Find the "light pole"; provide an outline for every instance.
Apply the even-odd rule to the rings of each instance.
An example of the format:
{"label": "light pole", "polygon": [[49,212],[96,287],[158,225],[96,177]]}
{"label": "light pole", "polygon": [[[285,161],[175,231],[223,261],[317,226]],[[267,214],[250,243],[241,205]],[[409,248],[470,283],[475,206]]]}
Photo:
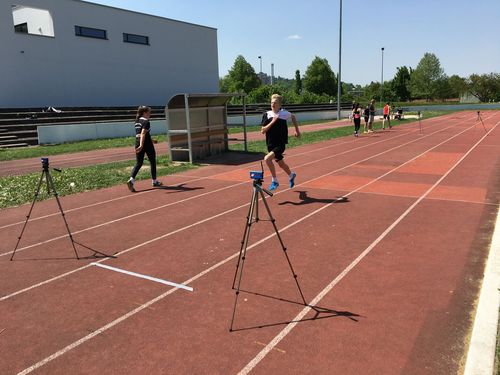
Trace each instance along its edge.
{"label": "light pole", "polygon": [[337,101],[337,120],[340,120],[341,114],[340,114],[341,82],[341,61],[342,39],[342,0],[340,0],[339,30],[339,70],[337,79],[338,79]]}
{"label": "light pole", "polygon": [[381,65],[381,81],[380,98],[380,102],[382,106],[383,98],[383,70],[384,52],[384,47],[381,47],[381,58],[382,56]]}
{"label": "light pole", "polygon": [[273,85],[274,81],[274,63],[271,63],[271,85]]}
{"label": "light pole", "polygon": [[260,71],[259,76],[262,82],[262,56],[258,56],[258,58],[260,61]]}

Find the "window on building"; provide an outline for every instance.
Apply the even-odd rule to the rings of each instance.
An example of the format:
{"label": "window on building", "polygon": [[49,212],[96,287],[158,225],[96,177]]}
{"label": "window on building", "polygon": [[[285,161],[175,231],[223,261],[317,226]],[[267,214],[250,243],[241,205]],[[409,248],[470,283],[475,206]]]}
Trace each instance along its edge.
{"label": "window on building", "polygon": [[28,33],[28,25],[25,21],[25,23],[17,24],[19,25],[14,25],[15,31],[21,33]]}
{"label": "window on building", "polygon": [[133,34],[123,33],[123,41],[129,43],[134,43],[138,44],[149,45],[149,37],[147,36],[137,35]]}
{"label": "window on building", "polygon": [[52,17],[49,11],[44,9],[40,9],[22,5],[12,5],[11,7],[13,16],[14,32],[19,33],[51,37],[54,37],[54,27]]}
{"label": "window on building", "polygon": [[107,39],[107,31],[105,30],[87,27],[79,26],[75,26],[75,35],[85,37],[95,38],[102,39]]}

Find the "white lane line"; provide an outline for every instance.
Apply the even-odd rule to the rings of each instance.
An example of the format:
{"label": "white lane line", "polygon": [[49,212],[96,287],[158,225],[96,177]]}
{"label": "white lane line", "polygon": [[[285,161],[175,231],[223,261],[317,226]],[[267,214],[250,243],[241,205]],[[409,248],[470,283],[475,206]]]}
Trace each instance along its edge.
{"label": "white lane line", "polygon": [[[185,199],[172,202],[126,216],[99,224],[77,231],[72,232],[72,236],[78,234],[112,224],[138,216],[174,205],[198,198],[247,183],[249,182],[246,181],[230,185],[211,191],[193,196]],[[362,146],[351,149],[334,154],[309,162],[296,166],[296,169],[312,164],[324,161],[338,156],[356,151],[360,149],[368,147],[400,137],[408,135],[406,133],[392,138],[386,139],[372,143],[368,143]],[[16,251],[17,253],[23,251],[64,238],[68,237],[68,233],[60,236],[19,248]],[[13,251],[9,251],[4,253],[0,253],[0,257],[11,255]],[[455,126],[455,124],[430,134],[431,135]],[[422,137],[409,142],[409,143],[414,142],[424,138]]]}
{"label": "white lane line", "polygon": [[[103,201],[66,210],[64,211],[67,213],[83,209],[90,208],[124,199],[137,197],[143,194],[153,193],[153,190],[149,190],[110,199]],[[334,144],[295,154],[290,154],[288,158],[297,157],[312,153],[316,153],[319,151],[332,148],[346,144],[350,144],[354,141],[352,140],[340,142],[334,142],[341,138],[336,138],[325,142],[331,142]],[[192,182],[209,179],[215,179],[219,176],[228,172],[221,172],[210,177],[202,176],[181,175],[185,177],[193,179],[166,186],[174,187]],[[404,136],[408,133],[416,132],[416,128],[411,125],[415,125],[412,123],[406,127],[399,129],[407,133],[400,134],[392,138],[370,144],[372,145],[398,138]],[[60,211],[30,219],[30,222],[47,218],[58,215],[60,215]],[[0,226],[0,230],[6,228],[13,226],[24,224],[24,220]],[[444,120],[446,116],[439,116],[425,121],[430,122],[434,120]],[[241,167],[243,168],[231,169],[231,172],[247,169],[247,167]],[[299,165],[296,168],[303,167]]]}
{"label": "white lane line", "polygon": [[[310,302],[309,305],[316,305],[330,292],[332,288],[346,276],[364,257],[370,253],[372,249],[378,245],[407,215],[437,186],[486,138],[486,136],[497,127],[499,122],[492,128],[477,142],[438,180],[424,193],[397,219],[374,241],[347,267]],[[282,331],[275,336],[271,342],[254,357],[239,373],[239,375],[246,375],[256,367],[267,355],[274,347],[286,337],[304,316],[305,316],[313,309],[307,306],[296,316],[292,319],[293,323],[288,324]]]}
{"label": "white lane line", "polygon": [[[127,249],[115,254],[117,256],[127,253],[141,247],[191,228],[222,216],[247,206],[250,203],[246,203],[237,207],[230,209],[211,217],[199,221],[147,241]],[[29,291],[52,282],[65,277],[69,275],[83,270],[91,266],[89,264],[67,272],[17,291],[0,298],[0,302]],[[311,181],[340,171],[348,168],[352,166],[369,160],[394,150],[435,134],[454,126],[452,125],[445,128],[429,134],[423,137],[402,144],[385,151],[379,153],[372,156],[353,163],[313,179]],[[285,189],[274,194],[275,195],[282,194],[291,189]],[[97,262],[102,263],[108,259],[103,259]],[[307,181],[303,183],[295,186],[300,186],[310,181]],[[465,130],[473,128],[471,126]]]}
{"label": "white lane line", "polygon": [[[86,342],[138,313],[143,310],[148,308],[176,291],[178,289],[172,289],[164,293],[109,323],[86,336],[76,341],[55,353],[49,356],[19,373],[21,375],[27,374],[41,367]],[[191,284],[200,278],[211,272],[240,255],[238,251],[232,255],[185,281],[183,284]],[[301,222],[332,205],[334,203],[330,203],[327,205],[323,206],[307,215],[283,228],[279,231],[280,233],[287,230],[292,227]],[[277,235],[273,233],[260,240],[248,247],[249,250]],[[349,270],[343,272],[340,276],[344,277]],[[262,350],[265,350],[270,346],[268,345]],[[273,349],[270,347],[269,351]],[[362,254],[357,258],[360,258]],[[470,130],[471,128],[466,129]]]}
{"label": "white lane line", "polygon": [[191,287],[165,280],[142,274],[137,273],[114,267],[94,262],[90,264],[92,265],[113,271],[144,279],[175,287],[175,288],[184,289],[192,292],[193,288]]}
{"label": "white lane line", "polygon": [[471,339],[465,366],[464,375],[490,375],[494,373],[494,366],[500,302],[500,211],[498,211],[493,237],[485,270],[484,277],[480,293],[478,306],[473,326]]}
{"label": "white lane line", "polygon": [[[246,181],[230,185],[223,188],[196,195],[179,201],[169,203],[143,211],[137,212],[133,214],[92,226],[72,233],[73,235],[81,233],[125,220],[150,212],[162,209],[163,208],[195,199],[227,189],[247,183]],[[409,134],[405,133],[397,136],[372,143],[368,143],[363,146],[357,147],[318,159],[296,166],[296,169],[312,164],[324,161],[342,155],[381,143],[386,142]],[[24,251],[29,249],[68,237],[69,235],[65,234],[60,236],[19,248],[16,252]],[[438,130],[423,137],[417,138],[409,142],[401,144],[399,147],[418,141],[429,136],[443,131],[456,126],[456,123],[445,128]],[[8,251],[8,252],[0,254],[0,257],[11,255],[13,251]],[[320,178],[332,173],[338,172],[338,170],[319,177]],[[384,151],[376,156],[381,155],[388,151]],[[486,122],[491,116],[485,119]],[[389,151],[395,149],[398,147],[388,150]],[[416,132],[415,128],[412,132]],[[352,166],[351,164],[346,167]]]}

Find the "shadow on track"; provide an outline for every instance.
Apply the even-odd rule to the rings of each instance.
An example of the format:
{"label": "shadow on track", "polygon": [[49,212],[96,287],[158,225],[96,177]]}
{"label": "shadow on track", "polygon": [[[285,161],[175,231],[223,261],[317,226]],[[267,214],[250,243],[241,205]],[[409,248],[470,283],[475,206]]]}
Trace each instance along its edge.
{"label": "shadow on track", "polygon": [[[291,323],[302,323],[314,321],[322,319],[341,317],[343,317],[355,322],[359,322],[357,318],[363,317],[361,315],[353,313],[353,312],[330,309],[318,306],[306,305],[309,307],[315,312],[313,317],[297,320],[283,321],[256,325],[239,328],[233,328],[232,331],[233,332],[265,328],[283,325],[287,325]],[[305,307],[303,303],[255,292],[240,289],[240,292],[255,295],[255,296],[267,298]]]}
{"label": "shadow on track", "polygon": [[317,198],[309,197],[307,191],[294,191],[298,193],[299,193],[299,202],[289,201],[280,202],[279,205],[284,205],[288,204],[295,205],[301,205],[315,203],[323,203],[327,204],[332,203],[345,203],[349,202],[348,198],[346,197],[341,197],[343,196],[332,198]]}

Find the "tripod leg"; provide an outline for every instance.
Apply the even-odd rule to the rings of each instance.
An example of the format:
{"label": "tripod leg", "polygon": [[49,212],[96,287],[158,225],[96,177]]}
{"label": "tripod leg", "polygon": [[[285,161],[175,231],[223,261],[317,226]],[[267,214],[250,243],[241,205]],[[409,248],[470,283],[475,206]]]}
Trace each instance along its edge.
{"label": "tripod leg", "polygon": [[271,222],[275,231],[277,237],[281,245],[282,249],[287,261],[293,276],[299,292],[305,306],[308,306],[306,301],[299,283],[297,277],[298,277],[294,270],[288,255],[287,250],[280,235],[273,216],[268,205],[263,192],[259,190],[261,196],[268,214]]}
{"label": "tripod leg", "polygon": [[239,254],[232,286],[232,289],[235,289],[235,286],[239,268],[242,258],[243,251],[246,247],[248,242],[250,229],[253,221],[253,214],[255,203],[256,193],[255,188],[252,196],[251,201],[247,215],[247,219],[246,221],[244,233],[242,238],[241,243]]}
{"label": "tripod leg", "polygon": [[58,197],[58,194],[56,190],[51,176],[49,172],[45,172],[46,174],[46,178],[50,187],[51,188],[56,200],[63,219],[70,239],[73,248],[77,259],[80,259],[78,255],[72,235],[71,230],[70,232],[69,226],[65,217],[65,215]]}
{"label": "tripod leg", "polygon": [[[252,224],[254,211],[256,207],[258,202],[258,198],[257,193],[255,187],[253,193],[246,224],[244,236],[242,242],[234,281],[233,282],[233,289],[236,289],[235,295],[235,299],[231,321],[230,328],[230,333],[233,329],[233,327],[235,316],[240,289],[242,277],[246,256],[250,230]],[[236,279],[238,280],[236,284]]]}
{"label": "tripod leg", "polygon": [[33,201],[28,214],[26,217],[26,220],[24,224],[15,247],[11,256],[10,260],[12,261],[14,257],[16,251],[18,247],[26,227],[31,215],[33,208],[38,197],[45,172],[42,172],[36,189]]}
{"label": "tripod leg", "polygon": [[487,130],[483,121],[481,115],[477,116],[479,117],[479,121],[480,120],[484,130],[485,130],[486,134],[487,132]]}

